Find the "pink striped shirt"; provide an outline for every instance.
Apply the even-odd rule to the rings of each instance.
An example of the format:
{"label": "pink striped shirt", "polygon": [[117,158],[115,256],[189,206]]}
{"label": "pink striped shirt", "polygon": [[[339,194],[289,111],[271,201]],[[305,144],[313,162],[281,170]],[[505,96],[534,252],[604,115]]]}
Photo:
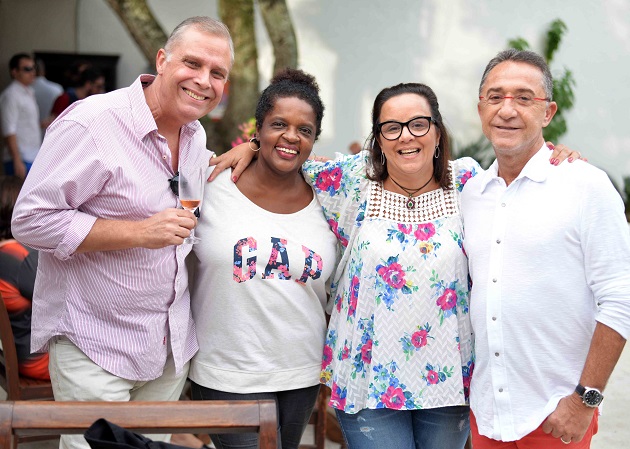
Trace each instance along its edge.
{"label": "pink striped shirt", "polygon": [[[33,352],[46,351],[50,337],[64,334],[99,366],[117,376],[131,380],[152,380],[162,375],[169,341],[178,373],[198,349],[190,308],[187,271],[184,260],[192,245],[170,246],[160,249],[135,248],[116,251],[74,253],[98,218],[119,220],[143,220],[167,208],[178,207],[178,201],[166,181],[174,175],[167,141],[160,135],[143,93],[143,86],[153,81],[152,75],[141,75],[131,86],[107,94],[88,97],[65,110],[49,128],[38,156],[20,194],[14,212],[12,226],[13,234],[19,241],[41,251],[34,293],[31,348]],[[180,135],[180,164],[207,164],[209,154],[205,149],[205,131],[196,121],[182,127]]]}

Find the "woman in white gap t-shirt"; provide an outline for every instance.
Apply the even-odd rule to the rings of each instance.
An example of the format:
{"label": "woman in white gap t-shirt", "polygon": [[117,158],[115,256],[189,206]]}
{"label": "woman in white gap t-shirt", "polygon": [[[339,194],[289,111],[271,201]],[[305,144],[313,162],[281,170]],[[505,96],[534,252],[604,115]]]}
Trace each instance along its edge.
{"label": "woman in white gap t-shirt", "polygon": [[[313,191],[301,175],[301,166],[310,154],[314,143],[320,133],[324,107],[319,96],[319,89],[313,77],[299,70],[287,69],[276,76],[262,94],[256,110],[256,120],[258,157],[234,184],[229,171],[222,172],[214,182],[206,186],[201,217],[195,232],[202,241],[194,247],[196,271],[191,289],[192,307],[200,349],[191,362],[192,397],[197,400],[276,399],[278,410],[281,448],[286,449],[297,448],[316,401],[326,329],[326,283],[336,263],[336,242]],[[257,448],[257,434],[210,435],[217,449]]]}

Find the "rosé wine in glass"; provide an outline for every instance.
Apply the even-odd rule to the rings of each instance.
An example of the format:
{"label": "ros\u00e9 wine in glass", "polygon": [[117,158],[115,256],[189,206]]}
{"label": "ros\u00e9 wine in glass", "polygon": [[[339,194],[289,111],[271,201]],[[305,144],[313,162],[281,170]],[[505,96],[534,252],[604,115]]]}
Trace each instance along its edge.
{"label": "ros\u00e9 wine in glass", "polygon": [[[190,167],[185,166],[180,168],[179,173],[179,197],[183,208],[192,212],[199,206],[203,194],[205,167],[196,166]],[[184,243],[194,244],[200,242],[200,239],[194,235],[194,228],[191,232],[190,236],[184,239]]]}

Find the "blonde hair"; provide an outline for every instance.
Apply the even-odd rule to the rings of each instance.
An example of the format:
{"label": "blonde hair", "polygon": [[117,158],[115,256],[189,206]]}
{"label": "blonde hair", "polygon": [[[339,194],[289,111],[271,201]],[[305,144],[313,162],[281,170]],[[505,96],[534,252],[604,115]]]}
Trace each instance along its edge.
{"label": "blonde hair", "polygon": [[225,38],[228,42],[230,50],[231,64],[234,62],[234,45],[229,31],[226,25],[219,21],[210,17],[204,16],[195,16],[186,19],[174,28],[164,47],[167,60],[169,60],[171,51],[174,46],[181,41],[182,36],[189,28],[193,27],[202,32]]}

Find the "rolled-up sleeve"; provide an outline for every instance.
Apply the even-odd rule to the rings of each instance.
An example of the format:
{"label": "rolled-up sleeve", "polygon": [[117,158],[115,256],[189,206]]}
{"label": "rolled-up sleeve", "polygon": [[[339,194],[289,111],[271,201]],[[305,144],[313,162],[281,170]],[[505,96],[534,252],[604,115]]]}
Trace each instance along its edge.
{"label": "rolled-up sleeve", "polygon": [[91,135],[84,126],[74,121],[61,119],[51,125],[35,162],[25,181],[14,209],[12,223],[12,231],[15,238],[22,243],[41,251],[51,252],[58,258],[64,260],[70,258],[89,233],[97,217],[82,211],[82,206],[101,191],[110,176],[109,171],[104,167],[103,158]]}
{"label": "rolled-up sleeve", "polygon": [[604,173],[598,173],[598,177],[593,177],[594,187],[584,191],[585,200],[582,212],[582,238],[587,281],[598,304],[597,320],[615,330],[626,339],[630,336],[630,235],[624,212],[623,202]]}

